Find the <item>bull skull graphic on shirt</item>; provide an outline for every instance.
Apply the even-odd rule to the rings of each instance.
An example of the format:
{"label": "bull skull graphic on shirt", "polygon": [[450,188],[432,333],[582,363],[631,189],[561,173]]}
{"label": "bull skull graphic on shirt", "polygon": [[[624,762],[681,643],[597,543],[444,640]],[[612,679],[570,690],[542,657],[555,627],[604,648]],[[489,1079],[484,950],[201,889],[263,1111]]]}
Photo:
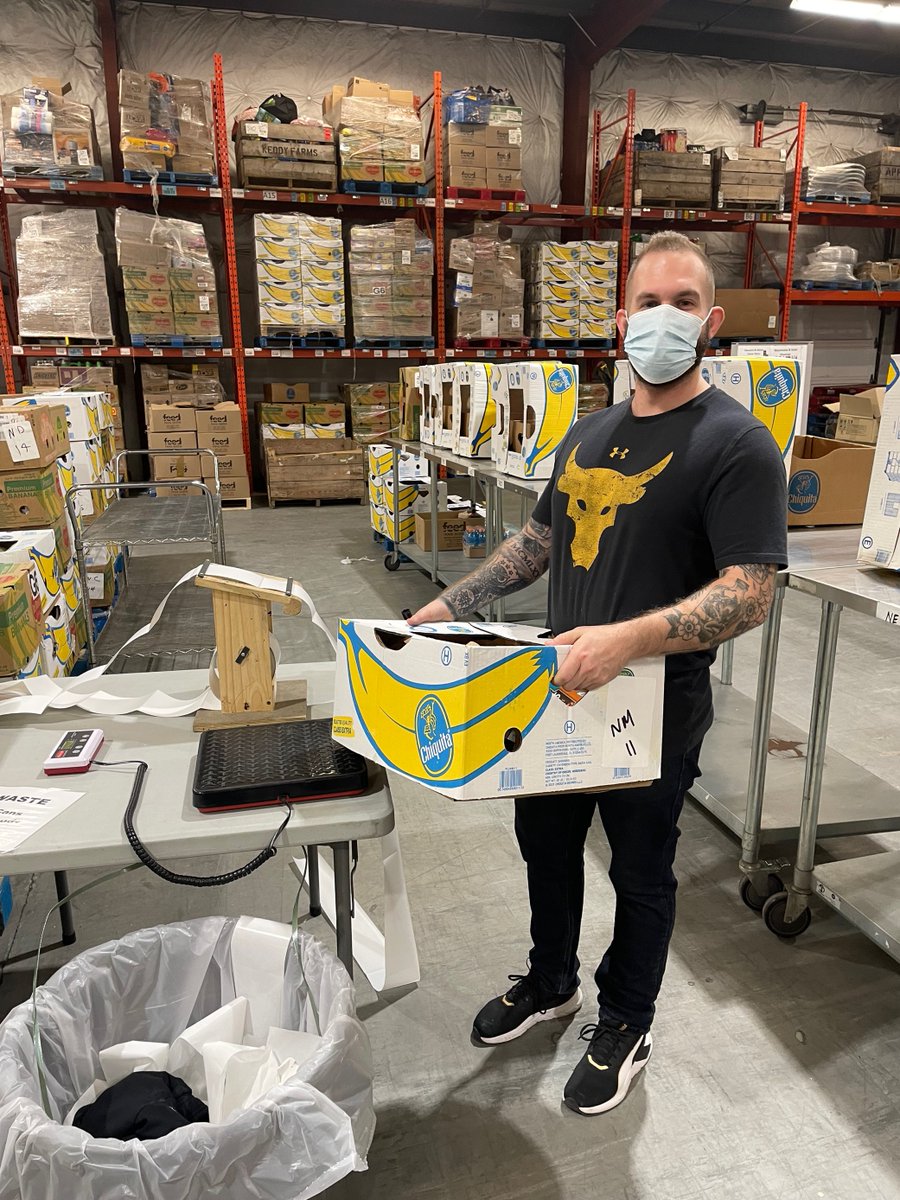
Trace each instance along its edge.
{"label": "bull skull graphic on shirt", "polygon": [[662,472],[673,457],[672,453],[647,470],[630,475],[606,467],[588,468],[577,465],[576,458],[580,443],[572,451],[557,485],[560,492],[568,496],[567,515],[573,522],[575,527],[570,549],[574,565],[589,569],[596,559],[603,534],[615,523],[619,507],[636,503],[641,500],[650,481]]}

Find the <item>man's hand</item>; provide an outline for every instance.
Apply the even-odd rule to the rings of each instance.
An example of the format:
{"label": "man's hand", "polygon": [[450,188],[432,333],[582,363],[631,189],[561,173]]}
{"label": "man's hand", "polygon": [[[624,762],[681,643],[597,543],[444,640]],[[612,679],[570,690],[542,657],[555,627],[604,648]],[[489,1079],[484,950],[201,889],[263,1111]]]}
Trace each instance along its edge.
{"label": "man's hand", "polygon": [[407,623],[411,626],[451,621],[454,617],[446,603],[439,598],[421,608],[410,617]]}
{"label": "man's hand", "polygon": [[558,670],[553,682],[560,687],[571,691],[588,692],[601,688],[614,679],[629,662],[641,654],[635,644],[628,623],[619,624],[579,627],[550,640],[549,644],[572,647]]}

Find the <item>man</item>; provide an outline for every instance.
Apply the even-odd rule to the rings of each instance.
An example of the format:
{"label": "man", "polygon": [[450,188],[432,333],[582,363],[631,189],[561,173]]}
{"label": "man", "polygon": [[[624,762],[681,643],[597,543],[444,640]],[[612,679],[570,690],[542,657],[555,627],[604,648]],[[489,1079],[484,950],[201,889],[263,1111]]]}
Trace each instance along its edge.
{"label": "man", "polygon": [[650,1031],[674,922],[676,882],[673,869],[683,797],[697,776],[701,742],[713,719],[709,670],[718,645],[760,624],[768,612],[777,568],[786,565],[786,478],[779,450],[769,431],[734,399],[702,382],[699,368],[704,351],[725,317],[715,302],[714,277],[706,256],[679,233],[654,236],[628,275],[625,307],[616,318],[635,377],[634,398],[583,418],[568,434],[556,455],[554,474],[523,530],[502,544],[482,566],[414,615],[411,623],[460,618],[550,572],[549,620],[555,644],[571,646],[555,680],[564,688],[587,691],[604,686],[635,658],[667,654],[661,777],[646,788],[594,794],[523,797],[516,800],[516,833],[527,868],[532,944],[527,975],[511,975],[511,989],[485,1005],[474,1019],[474,1038],[488,1046],[514,1040],[540,1021],[571,1015],[582,1005],[577,956],[584,892],[583,844],[597,810],[611,848],[610,878],[617,896],[613,940],[596,971],[599,1019],[580,1033],[590,1044],[564,1089],[565,1105],[587,1115],[619,1105],[652,1051]]}

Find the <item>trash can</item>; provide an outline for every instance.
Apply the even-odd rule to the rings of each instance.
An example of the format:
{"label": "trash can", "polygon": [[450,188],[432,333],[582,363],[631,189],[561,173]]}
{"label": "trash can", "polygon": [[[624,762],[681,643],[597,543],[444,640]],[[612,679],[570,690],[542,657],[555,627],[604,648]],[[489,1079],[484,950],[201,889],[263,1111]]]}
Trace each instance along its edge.
{"label": "trash can", "polygon": [[141,930],[79,954],[37,991],[37,1008],[52,1118],[43,1111],[35,1062],[30,999],[13,1010],[0,1027],[0,1200],[295,1200],[316,1196],[352,1171],[363,1171],[375,1124],[372,1094],[372,1064],[367,1034],[355,1014],[353,985],[342,964],[312,937],[301,934],[302,976],[294,951],[287,955],[282,998],[282,1025],[315,1033],[302,975],[318,1009],[322,1046],[284,1083],[222,1125],[192,1124],[153,1141],[96,1139],[61,1122],[88,1086],[101,1076],[99,1050],[126,1040],[171,1042],[189,1026],[234,998],[229,947],[237,919],[207,918]]}

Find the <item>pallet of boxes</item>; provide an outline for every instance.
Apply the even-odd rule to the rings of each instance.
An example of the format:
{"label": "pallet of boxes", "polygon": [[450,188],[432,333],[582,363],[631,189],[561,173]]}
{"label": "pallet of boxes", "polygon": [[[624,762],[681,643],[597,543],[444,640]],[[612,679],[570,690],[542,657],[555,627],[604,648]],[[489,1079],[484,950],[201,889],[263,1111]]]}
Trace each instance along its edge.
{"label": "pallet of boxes", "polygon": [[317,507],[322,500],[353,500],[363,503],[365,498],[365,469],[361,448],[346,436],[346,406],[341,402],[310,402],[308,384],[264,384],[264,400],[258,407],[260,439],[264,460],[269,506],[288,500],[316,501]]}
{"label": "pallet of boxes", "polygon": [[243,441],[241,413],[238,404],[226,401],[216,365],[196,363],[184,368],[175,368],[162,363],[142,363],[141,368],[151,479],[170,481],[178,486],[165,488],[167,495],[203,495],[197,481],[203,483],[223,501],[238,502],[236,506],[250,508],[251,488]]}
{"label": "pallet of boxes", "polygon": [[218,181],[213,147],[212,112],[209,84],[202,80],[156,72],[144,74],[129,70],[120,70],[118,79],[121,140],[125,181],[137,182],[153,179],[203,186],[215,185]]}
{"label": "pallet of boxes", "polygon": [[862,156],[858,160],[865,169],[865,186],[871,195],[871,202],[878,204],[900,204],[900,146],[890,146]]}
{"label": "pallet of boxes", "polygon": [[520,346],[525,345],[525,283],[523,275],[520,244],[501,239],[499,222],[490,222],[478,227],[472,235],[454,238],[450,241],[448,255],[450,311],[450,334],[457,348],[465,348],[468,344],[497,340]]}
{"label": "pallet of boxes", "polygon": [[432,303],[434,266],[433,243],[418,230],[414,218],[403,219],[372,225],[353,224],[350,231],[349,269],[351,288],[353,331],[356,346],[389,348],[410,345],[433,348]]}
{"label": "pallet of boxes", "polygon": [[[27,568],[30,605],[39,633],[39,644],[34,652],[30,618],[21,617],[21,604],[11,618],[14,625],[24,618],[25,642],[19,641],[19,664],[10,672],[11,660],[7,655],[0,670],[24,677],[43,674],[54,678],[72,674],[88,641],[87,618],[82,584],[74,558],[74,538],[65,503],[65,492],[77,482],[103,482],[104,467],[101,460],[112,414],[104,408],[105,392],[59,392],[4,396],[0,408],[0,538],[0,573],[7,573],[10,564]],[[101,498],[98,507],[106,506],[107,492],[77,493]],[[90,521],[93,514],[75,516],[78,521]]]}
{"label": "pallet of boxes", "polygon": [[309,118],[299,118],[291,123],[255,120],[239,122],[235,138],[237,174],[240,185],[249,188],[313,189],[318,192],[334,192],[337,188],[337,150],[334,131],[329,123]]}
{"label": "pallet of boxes", "polygon": [[350,426],[353,439],[361,446],[382,442],[388,437],[397,435],[399,426],[399,384],[384,382],[375,382],[367,384],[344,384],[344,393],[350,416]]}
{"label": "pallet of boxes", "polygon": [[618,278],[618,242],[576,241],[567,243],[545,242],[531,244],[526,250],[527,300],[527,333],[537,345],[563,343],[610,346],[616,337],[615,319]]}
{"label": "pallet of boxes", "polygon": [[340,190],[352,194],[375,192],[425,196],[434,168],[425,158],[421,119],[412,92],[355,76],[346,87],[334,87],[323,97],[323,117],[332,125],[338,140],[340,159]]}
{"label": "pallet of boxes", "polygon": [[[627,203],[645,207],[708,209],[713,204],[713,179],[712,156],[702,147],[689,148],[684,135],[668,141],[660,134],[658,139],[635,138],[633,196],[627,200],[624,196],[624,156],[619,155],[604,169],[601,185],[601,202],[607,206],[621,206]],[[674,148],[662,149],[663,144]]]}
{"label": "pallet of boxes", "polygon": [[[72,480],[80,483],[107,482],[112,485],[117,479],[127,479],[129,475],[127,460],[116,461],[116,456],[125,450],[123,417],[118,386],[115,382],[115,369],[112,365],[87,363],[76,365],[37,363],[30,368],[31,384],[23,388],[23,395],[65,394],[72,392],[93,394],[84,413],[74,415],[75,428],[70,435],[73,449],[70,456],[60,461],[62,467],[70,468],[64,479],[65,486],[71,486]],[[89,522],[104,510],[114,493],[80,492],[75,498],[76,514]],[[81,470],[76,472],[73,454],[81,459]],[[95,472],[98,461],[104,466],[100,475]],[[67,402],[67,407],[74,412],[74,402]],[[90,439],[91,452],[85,449]]]}
{"label": "pallet of boxes", "polygon": [[786,150],[775,147],[742,146],[720,147],[713,152],[713,204],[719,209],[783,211],[786,185]]}
{"label": "pallet of boxes", "polygon": [[103,173],[92,108],[69,100],[70,85],[53,78],[34,76],[28,85],[0,97],[0,157],[5,178],[64,178],[101,181]]}
{"label": "pallet of boxes", "polygon": [[24,217],[16,244],[19,332],[22,341],[76,339],[82,342],[113,343],[113,335],[104,255],[100,244],[97,212],[85,209],[67,209],[60,212],[43,212]]}
{"label": "pallet of boxes", "polygon": [[444,103],[444,184],[451,198],[474,193],[481,199],[498,198],[520,203],[526,200],[522,171],[523,133],[523,110],[512,103],[508,94],[486,93],[478,88],[450,94]]}
{"label": "pallet of boxes", "polygon": [[115,229],[118,262],[121,273],[131,344],[140,347],[151,345],[182,347],[187,346],[221,347],[222,343],[215,277],[202,225],[194,222],[154,217],[120,208],[116,210]]}
{"label": "pallet of boxes", "polygon": [[346,319],[343,240],[340,220],[299,213],[259,214],[254,216],[254,238],[260,335],[263,346],[269,339],[294,344],[343,348]]}

